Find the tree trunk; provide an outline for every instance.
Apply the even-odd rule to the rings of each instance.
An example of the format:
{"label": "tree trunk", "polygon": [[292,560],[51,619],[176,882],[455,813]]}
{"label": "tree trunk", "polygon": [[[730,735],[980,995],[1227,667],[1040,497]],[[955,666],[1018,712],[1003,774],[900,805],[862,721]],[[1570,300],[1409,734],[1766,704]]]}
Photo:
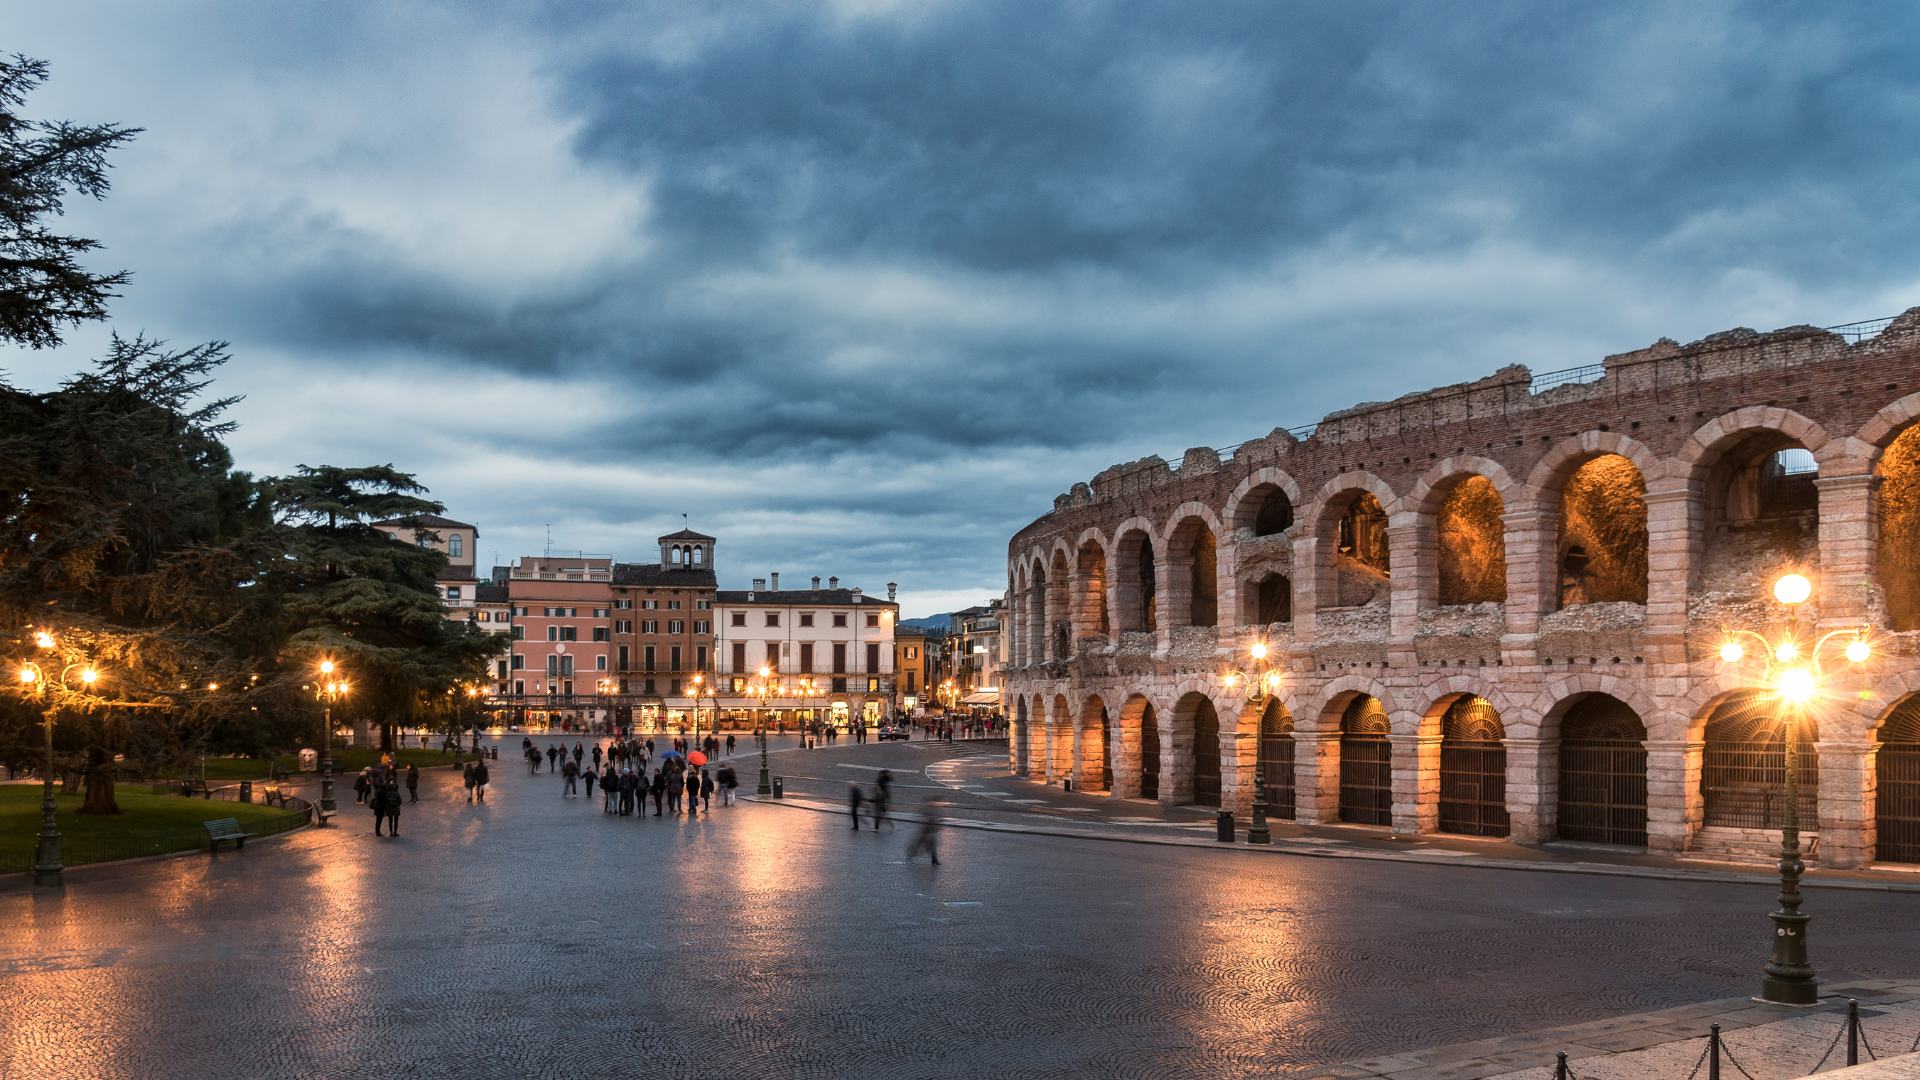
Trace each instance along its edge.
{"label": "tree trunk", "polygon": [[72,795],[80,793],[83,781],[83,772],[78,769],[56,766],[61,778],[59,794],[64,795]]}
{"label": "tree trunk", "polygon": [[85,814],[116,815],[122,813],[115,796],[115,780],[111,769],[102,764],[96,764],[88,769],[86,776],[87,781],[85,798],[79,812]]}

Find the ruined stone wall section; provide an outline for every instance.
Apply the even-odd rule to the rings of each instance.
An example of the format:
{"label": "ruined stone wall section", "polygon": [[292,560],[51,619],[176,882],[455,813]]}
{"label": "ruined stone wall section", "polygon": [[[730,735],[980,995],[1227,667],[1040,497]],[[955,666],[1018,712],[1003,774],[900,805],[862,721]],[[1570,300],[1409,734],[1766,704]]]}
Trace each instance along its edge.
{"label": "ruined stone wall section", "polygon": [[[1009,625],[1040,631],[1053,589],[1078,600],[1071,658],[1046,663],[1042,641],[1022,642],[1005,676],[1005,700],[1026,702],[1013,739],[1016,764],[1041,777],[1096,759],[1103,735],[1054,730],[1083,725],[1092,698],[1108,708],[1115,797],[1138,795],[1142,737],[1158,740],[1162,800],[1191,791],[1192,707],[1177,708],[1185,694],[1204,693],[1220,717],[1224,744],[1248,703],[1220,677],[1254,639],[1267,640],[1286,677],[1281,699],[1296,722],[1296,787],[1300,821],[1337,817],[1338,708],[1357,691],[1379,698],[1394,723],[1396,829],[1433,828],[1431,756],[1419,751],[1448,694],[1473,693],[1494,702],[1509,745],[1508,808],[1516,840],[1554,837],[1559,717],[1582,695],[1607,694],[1628,705],[1646,728],[1649,846],[1676,851],[1700,844],[1704,717],[1739,686],[1715,656],[1722,623],[1765,618],[1766,600],[1738,595],[1796,557],[1813,563],[1817,594],[1804,613],[1825,628],[1871,626],[1882,645],[1866,674],[1873,687],[1827,704],[1820,725],[1820,862],[1857,866],[1873,858],[1875,730],[1886,710],[1920,687],[1920,635],[1889,628],[1881,588],[1881,452],[1920,417],[1920,308],[1858,344],[1813,328],[1722,333],[1686,346],[1664,340],[1537,391],[1526,368],[1504,368],[1479,381],[1333,413],[1305,438],[1280,430],[1222,453],[1188,450],[1177,469],[1158,456],[1117,465],[1074,487],[1008,544],[1009,581],[1030,582],[1068,551],[1069,579],[1013,592]],[[1648,588],[1645,601],[1558,606],[1563,485],[1576,468],[1604,453],[1632,459],[1646,484]],[[1816,543],[1775,559],[1763,537],[1709,553],[1710,471],[1723,444],[1749,431],[1777,432],[1812,451],[1819,468]],[[1505,601],[1439,605],[1440,502],[1458,474],[1486,475],[1499,491],[1506,585]],[[1153,537],[1156,614],[1166,616],[1193,591],[1172,576],[1171,532],[1203,507],[1217,541],[1218,627],[1201,631],[1160,620],[1145,633],[1122,614],[1139,605],[1140,579],[1118,545],[1131,529]],[[1360,608],[1334,608],[1337,502],[1357,486],[1380,494],[1393,558],[1383,597]],[[1260,483],[1282,483],[1292,497],[1295,523],[1280,536],[1257,537],[1233,524],[1236,501]],[[1293,585],[1292,624],[1250,626],[1256,605],[1242,593],[1271,569],[1287,569]],[[1077,555],[1088,542],[1102,547],[1111,633],[1095,636]],[[1253,773],[1223,745],[1223,803],[1246,819]]]}

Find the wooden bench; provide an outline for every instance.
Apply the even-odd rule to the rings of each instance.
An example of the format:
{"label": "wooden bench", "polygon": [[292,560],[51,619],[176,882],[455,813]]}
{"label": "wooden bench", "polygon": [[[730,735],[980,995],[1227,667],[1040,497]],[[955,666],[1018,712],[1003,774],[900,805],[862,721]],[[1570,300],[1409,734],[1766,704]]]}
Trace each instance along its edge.
{"label": "wooden bench", "polygon": [[271,784],[264,787],[262,791],[262,798],[266,804],[276,806],[284,809],[292,795],[287,789]]}
{"label": "wooden bench", "polygon": [[222,841],[232,841],[237,850],[243,848],[245,840],[251,835],[242,830],[236,818],[226,818],[203,822],[203,827],[207,834],[212,852],[217,852]]}
{"label": "wooden bench", "polygon": [[189,797],[198,794],[205,798],[211,799],[211,791],[204,780],[192,779],[182,779],[179,785],[182,796]]}
{"label": "wooden bench", "polygon": [[320,801],[317,796],[309,802],[309,809],[315,825],[324,826],[330,817],[337,815],[338,811],[328,811],[323,809]]}

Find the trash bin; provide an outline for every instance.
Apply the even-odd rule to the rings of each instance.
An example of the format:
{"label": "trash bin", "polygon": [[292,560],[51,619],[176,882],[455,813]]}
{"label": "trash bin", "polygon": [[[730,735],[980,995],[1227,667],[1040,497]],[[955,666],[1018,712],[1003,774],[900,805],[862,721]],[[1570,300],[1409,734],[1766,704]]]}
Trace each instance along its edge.
{"label": "trash bin", "polygon": [[239,787],[239,792],[238,801],[245,803],[252,803],[252,782],[249,780],[241,780]]}
{"label": "trash bin", "polygon": [[774,798],[779,799],[784,797],[784,785],[782,777],[774,777],[772,781],[772,794]]}
{"label": "trash bin", "polygon": [[1233,812],[1222,810],[1217,815],[1216,828],[1217,832],[1216,837],[1218,842],[1232,843],[1235,839],[1236,832]]}
{"label": "trash bin", "polygon": [[498,758],[498,746],[488,748],[488,755],[490,759],[497,760]]}
{"label": "trash bin", "polygon": [[1073,791],[1073,780],[1071,776],[1063,777],[1062,785],[1064,791],[1069,792]]}
{"label": "trash bin", "polygon": [[319,755],[316,749],[301,749],[298,754],[298,769],[303,772],[312,772],[317,771]]}

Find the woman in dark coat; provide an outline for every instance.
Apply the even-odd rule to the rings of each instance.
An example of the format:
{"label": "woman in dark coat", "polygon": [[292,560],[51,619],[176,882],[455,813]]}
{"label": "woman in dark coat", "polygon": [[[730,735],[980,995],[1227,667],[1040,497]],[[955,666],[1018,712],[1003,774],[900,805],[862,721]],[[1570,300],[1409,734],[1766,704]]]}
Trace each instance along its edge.
{"label": "woman in dark coat", "polygon": [[382,792],[385,797],[385,807],[389,836],[398,837],[398,825],[403,801],[398,784],[390,782],[382,787]]}
{"label": "woman in dark coat", "polygon": [[375,817],[376,825],[376,836],[384,835],[382,831],[387,819],[387,788],[383,786],[375,786],[367,801]]}
{"label": "woman in dark coat", "polygon": [[655,816],[662,816],[663,803],[667,786],[666,769],[663,767],[655,772],[652,782],[651,789],[655,807]]}
{"label": "woman in dark coat", "polygon": [[684,784],[686,792],[687,811],[690,816],[697,815],[700,809],[701,782],[699,770],[688,768]]}

